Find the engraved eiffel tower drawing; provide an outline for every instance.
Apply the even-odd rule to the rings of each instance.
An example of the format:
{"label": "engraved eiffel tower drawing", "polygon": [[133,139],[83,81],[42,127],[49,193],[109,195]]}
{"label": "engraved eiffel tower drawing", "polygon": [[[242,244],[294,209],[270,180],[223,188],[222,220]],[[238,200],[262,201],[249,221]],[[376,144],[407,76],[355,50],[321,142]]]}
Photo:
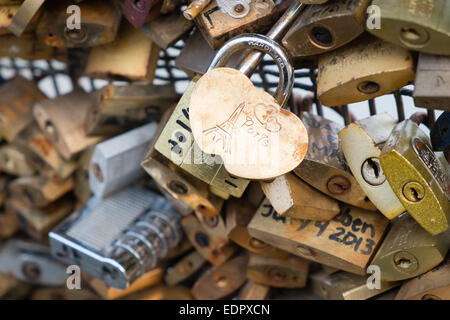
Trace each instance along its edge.
{"label": "engraved eiffel tower drawing", "polygon": [[245,106],[244,102],[239,105],[227,120],[219,124],[217,124],[213,127],[205,130],[203,132],[205,136],[212,135],[212,141],[218,143],[222,143],[222,147],[223,151],[229,154],[231,153],[231,142],[234,129],[237,121]]}

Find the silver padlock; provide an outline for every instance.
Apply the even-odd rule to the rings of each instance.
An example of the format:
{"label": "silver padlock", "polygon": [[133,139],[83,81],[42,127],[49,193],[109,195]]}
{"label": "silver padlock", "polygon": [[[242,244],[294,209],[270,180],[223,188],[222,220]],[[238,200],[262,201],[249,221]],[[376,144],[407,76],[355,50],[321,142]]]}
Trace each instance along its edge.
{"label": "silver padlock", "polygon": [[109,286],[123,290],[149,270],[153,269],[161,258],[165,257],[170,249],[176,246],[181,239],[183,234],[180,222],[181,216],[165,198],[138,186],[131,186],[104,199],[92,197],[83,208],[75,212],[65,221],[49,233],[50,245],[53,256],[65,262],[78,265],[82,271],[105,282]]}
{"label": "silver padlock", "polygon": [[0,272],[5,273],[9,273],[20,280],[28,283],[46,286],[60,286],[66,283],[67,276],[65,266],[51,256],[49,248],[36,242],[13,239],[5,243],[0,249]]}
{"label": "silver padlock", "polygon": [[98,197],[104,197],[117,191],[144,176],[145,172],[140,165],[140,163],[144,155],[146,147],[155,134],[157,127],[157,123],[151,123],[132,130],[97,144],[90,161],[89,172],[89,184],[92,192]]}

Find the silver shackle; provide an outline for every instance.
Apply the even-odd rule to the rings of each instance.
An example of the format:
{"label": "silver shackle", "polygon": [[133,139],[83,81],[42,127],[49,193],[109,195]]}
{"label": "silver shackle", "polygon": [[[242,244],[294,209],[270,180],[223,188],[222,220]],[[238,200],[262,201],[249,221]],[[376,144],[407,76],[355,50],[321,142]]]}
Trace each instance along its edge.
{"label": "silver shackle", "polygon": [[[284,108],[286,104],[293,87],[293,77],[294,71],[288,54],[284,48],[277,42],[266,36],[258,34],[244,34],[235,37],[224,44],[214,58],[208,70],[224,66],[231,56],[237,51],[245,49],[253,49],[270,55],[277,65],[279,70],[279,83],[276,91],[274,95],[275,98],[282,108]],[[244,73],[245,75],[250,76],[251,71]]]}

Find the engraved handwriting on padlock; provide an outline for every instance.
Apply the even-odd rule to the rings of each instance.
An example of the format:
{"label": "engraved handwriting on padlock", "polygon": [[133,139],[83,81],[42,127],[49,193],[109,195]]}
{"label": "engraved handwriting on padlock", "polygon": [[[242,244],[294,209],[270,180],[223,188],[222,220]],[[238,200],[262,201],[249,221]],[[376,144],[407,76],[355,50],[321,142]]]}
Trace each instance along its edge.
{"label": "engraved handwriting on padlock", "polygon": [[343,207],[341,213],[330,221],[323,222],[288,218],[278,215],[266,200],[261,205],[248,227],[250,234],[256,238],[279,248],[308,259],[354,273],[364,275],[366,271],[365,268],[380,242],[388,224],[388,220],[376,213],[352,207]]}

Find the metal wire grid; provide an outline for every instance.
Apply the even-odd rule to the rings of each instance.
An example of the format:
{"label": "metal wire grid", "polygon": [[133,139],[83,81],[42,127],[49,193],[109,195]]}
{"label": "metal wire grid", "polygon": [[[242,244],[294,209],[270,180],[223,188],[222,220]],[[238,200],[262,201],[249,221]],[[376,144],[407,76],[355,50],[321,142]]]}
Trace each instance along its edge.
{"label": "metal wire grid", "polygon": [[[84,76],[76,80],[70,63],[64,63],[59,61],[33,60],[7,58],[0,58],[0,82],[19,74],[29,79],[34,79],[45,93],[50,97],[58,96],[69,92],[76,86],[80,86],[87,92],[97,90],[109,83],[122,83],[118,81],[110,81],[94,79]],[[175,66],[175,60],[184,46],[184,41],[180,40],[173,46],[165,50],[161,50],[153,84],[160,84],[173,83],[177,92],[182,94],[190,79],[186,74]],[[314,107],[317,115],[324,116],[324,108],[317,97],[317,69],[310,69],[306,68],[295,70],[294,91],[306,91],[314,93]],[[267,91],[274,91],[278,83],[278,71],[274,62],[266,56],[251,78],[255,85]],[[412,90],[406,87],[392,93],[395,100],[398,121],[405,120],[403,97],[412,97]],[[340,113],[346,125],[352,121],[348,105],[340,107]],[[370,116],[377,113],[375,99],[367,101]],[[433,110],[427,110],[427,124],[429,128],[435,121],[435,114]]]}

